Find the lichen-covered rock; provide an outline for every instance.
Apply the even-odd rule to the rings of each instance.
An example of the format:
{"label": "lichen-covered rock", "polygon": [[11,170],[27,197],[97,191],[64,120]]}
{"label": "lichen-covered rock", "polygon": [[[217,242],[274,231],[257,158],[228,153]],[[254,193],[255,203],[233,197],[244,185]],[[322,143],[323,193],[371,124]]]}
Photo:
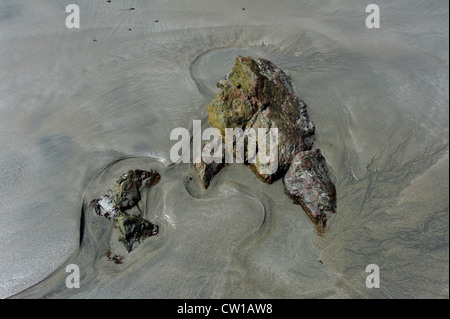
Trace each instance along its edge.
{"label": "lichen-covered rock", "polygon": [[300,152],[294,156],[292,163],[288,171],[284,177],[283,182],[286,194],[293,199],[294,203],[301,205],[307,214],[315,224],[318,234],[321,235],[325,232],[327,218],[327,214],[335,213],[336,207],[336,192],[335,187],[330,178],[328,171],[326,167],[325,160],[318,148],[316,150]]}
{"label": "lichen-covered rock", "polygon": [[[265,128],[268,133],[271,128],[278,128],[278,156],[277,160],[278,170],[272,174],[256,174],[265,182],[270,182],[285,173],[289,166],[293,155],[301,151],[312,149],[315,129],[313,124],[309,119],[306,109],[306,104],[296,97],[289,77],[268,60],[257,58],[237,56],[235,63],[230,73],[218,83],[218,87],[222,88],[207,108],[209,116],[209,122],[211,126],[219,129],[224,137],[226,128],[240,128],[244,130],[248,128]],[[252,165],[255,172],[261,172],[260,165],[258,161]]]}

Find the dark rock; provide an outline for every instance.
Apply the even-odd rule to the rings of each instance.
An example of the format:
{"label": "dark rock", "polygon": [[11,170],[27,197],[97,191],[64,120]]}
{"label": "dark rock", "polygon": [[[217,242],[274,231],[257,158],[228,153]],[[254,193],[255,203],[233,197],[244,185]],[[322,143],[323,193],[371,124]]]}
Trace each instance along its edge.
{"label": "dark rock", "polygon": [[327,218],[327,214],[335,213],[336,207],[336,192],[335,187],[330,178],[329,173],[326,167],[325,160],[319,149],[301,152],[296,154],[288,171],[284,177],[283,182],[286,194],[293,199],[294,203],[301,205],[307,214],[315,224],[318,234],[321,235],[325,232]]}
{"label": "dark rock", "polygon": [[102,216],[106,218],[107,219],[114,219],[115,217],[120,215],[121,213],[120,209],[116,206],[113,200],[108,195],[104,195],[99,198],[94,200],[90,203],[91,207],[98,216]]}
{"label": "dark rock", "polygon": [[157,235],[159,230],[158,226],[138,216],[134,216],[125,214],[117,218],[117,223],[121,232],[123,236],[119,239],[124,245],[129,252],[134,248],[146,238],[152,236]]}
{"label": "dark rock", "polygon": [[157,172],[153,170],[149,171],[139,170],[129,170],[120,177],[113,186],[109,189],[109,195],[113,200],[117,208],[118,208],[122,211],[127,210],[137,205],[141,198],[140,189],[144,180],[147,187],[159,183],[160,176]]}
{"label": "dark rock", "polygon": [[123,263],[122,261],[124,257],[122,256],[120,256],[115,254],[115,255],[111,257],[111,251],[108,251],[106,254],[106,255],[108,259],[108,260],[112,261],[117,264],[121,264]]}
{"label": "dark rock", "polygon": [[160,175],[154,170],[147,171],[138,169],[136,170],[129,170],[117,179],[108,191],[108,195],[104,195],[99,198],[92,201],[91,206],[95,213],[100,216],[104,216],[105,218],[114,220],[117,224],[123,236],[120,240],[129,252],[139,243],[149,236],[153,236],[158,233],[159,227],[153,224],[139,216],[135,216],[129,215],[126,211],[136,206],[141,213],[142,212],[138,204],[141,199],[141,195],[140,191],[141,187],[149,187],[158,183],[160,179]]}
{"label": "dark rock", "polygon": [[[214,162],[208,163],[206,163],[202,156],[201,163],[194,163],[194,167],[198,173],[201,181],[205,189],[207,189],[214,176],[226,165],[223,160],[223,156],[222,158],[222,162],[218,163]],[[203,148],[204,149],[206,148],[209,143],[206,143]],[[224,152],[221,153],[224,154]]]}
{"label": "dark rock", "polygon": [[222,163],[218,163],[212,162],[214,163],[206,164],[202,159],[202,163],[195,163],[194,166],[198,173],[200,177],[200,179],[205,189],[207,189],[210,183],[213,178],[225,165]]}

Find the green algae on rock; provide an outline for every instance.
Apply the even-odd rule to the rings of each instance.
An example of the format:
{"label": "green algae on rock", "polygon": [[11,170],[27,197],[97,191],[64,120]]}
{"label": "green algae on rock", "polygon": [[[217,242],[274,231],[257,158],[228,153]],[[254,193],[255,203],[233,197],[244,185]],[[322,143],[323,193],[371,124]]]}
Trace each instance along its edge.
{"label": "green algae on rock", "polygon": [[126,211],[136,206],[142,215],[142,212],[138,204],[141,199],[141,195],[140,191],[141,187],[150,187],[157,184],[160,179],[160,175],[154,170],[147,171],[138,169],[136,170],[129,170],[120,176],[108,191],[108,195],[104,195],[99,198],[92,201],[91,206],[93,210],[97,215],[114,220],[123,236],[119,239],[124,245],[128,253],[146,238],[152,236],[157,235],[159,230],[158,226],[146,220],[140,216],[129,215]]}
{"label": "green algae on rock", "polygon": [[224,137],[226,128],[256,129],[264,128],[268,131],[272,128],[278,129],[278,170],[273,174],[257,174],[262,171],[258,161],[251,164],[258,177],[265,182],[271,183],[277,178],[283,175],[288,169],[293,155],[301,151],[312,149],[315,128],[307,113],[305,103],[296,97],[289,77],[267,59],[237,56],[235,63],[230,73],[218,83],[218,87],[222,88],[207,108],[210,126],[218,128]]}

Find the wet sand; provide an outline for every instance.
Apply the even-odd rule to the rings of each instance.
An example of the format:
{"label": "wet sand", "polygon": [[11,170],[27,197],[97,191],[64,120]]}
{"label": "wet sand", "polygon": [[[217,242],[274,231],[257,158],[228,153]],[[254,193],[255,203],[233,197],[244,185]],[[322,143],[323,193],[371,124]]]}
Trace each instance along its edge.
{"label": "wet sand", "polygon": [[[55,1],[35,1],[29,4],[12,1],[0,5],[0,69],[4,79],[0,83],[0,167],[5,177],[1,183],[0,266],[0,297],[28,298],[449,298],[449,173],[448,140],[449,130],[448,3],[444,1],[412,1],[380,2],[381,29],[365,28],[365,5],[352,1],[289,1],[279,2],[197,1],[186,2],[144,1],[80,2],[81,29],[65,28],[65,5]],[[326,235],[319,238],[304,211],[285,196],[281,180],[270,185],[260,182],[247,166],[235,164],[223,169],[205,192],[190,164],[171,164],[169,151],[175,142],[169,139],[173,127],[191,128],[193,120],[205,119],[207,105],[218,90],[215,83],[230,70],[237,54],[268,58],[291,77],[299,97],[308,105],[308,112],[317,129],[315,145],[325,156],[337,189],[337,214],[331,218]],[[143,195],[144,216],[162,227],[159,236],[148,238],[129,255],[117,241],[118,233],[106,219],[93,215],[87,204],[107,191],[109,185],[125,171],[138,168],[158,170],[162,180]],[[80,289],[68,289],[65,284],[67,264],[80,266]],[[365,283],[369,263],[380,267],[380,289],[368,289]],[[108,250],[125,256],[122,264],[116,265],[105,256]]]}

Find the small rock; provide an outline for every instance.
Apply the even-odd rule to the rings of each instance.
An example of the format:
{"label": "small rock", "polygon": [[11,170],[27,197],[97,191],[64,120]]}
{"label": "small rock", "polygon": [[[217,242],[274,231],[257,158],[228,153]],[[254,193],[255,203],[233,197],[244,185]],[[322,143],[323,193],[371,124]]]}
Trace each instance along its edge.
{"label": "small rock", "polygon": [[124,257],[122,256],[121,256],[115,254],[112,258],[111,255],[111,251],[108,251],[106,254],[107,257],[109,261],[112,261],[117,264],[121,264],[123,263],[122,261]]}
{"label": "small rock", "polygon": [[[159,230],[158,226],[138,216],[129,215],[126,211],[136,206],[141,211],[138,204],[141,198],[140,191],[141,187],[149,187],[158,183],[160,179],[160,175],[154,170],[147,171],[138,169],[136,170],[129,170],[120,176],[108,191],[108,195],[104,195],[99,198],[92,201],[91,206],[96,214],[115,221],[123,236],[120,240],[129,252],[138,244],[148,237],[157,235]],[[122,263],[120,259],[115,263]]]}
{"label": "small rock", "polygon": [[[194,163],[194,167],[198,173],[201,181],[205,189],[207,189],[211,182],[213,178],[225,165],[224,161],[224,157],[222,157],[222,162],[218,163],[214,162],[210,163],[206,163],[202,157],[201,162],[202,163]],[[203,149],[206,148],[209,143],[206,143]]]}
{"label": "small rock", "polygon": [[[286,194],[293,199],[295,203],[301,205],[307,214],[314,222],[319,236],[325,232],[327,217],[327,212],[335,212],[336,206],[336,192],[325,165],[325,161],[319,150],[311,151],[315,138],[315,126],[309,119],[305,103],[296,97],[289,77],[268,60],[258,58],[237,56],[233,67],[229,74],[216,85],[221,89],[207,107],[209,124],[219,130],[224,139],[226,128],[247,130],[252,129],[257,133],[259,128],[266,129],[266,147],[273,144],[268,142],[270,128],[277,129],[278,135],[277,153],[273,152],[266,163],[260,163],[258,153],[254,161],[248,161],[252,169],[261,180],[267,183],[271,183],[282,176]],[[222,169],[224,165],[215,163],[207,164],[203,162],[195,165],[204,187],[208,187],[213,177]],[[275,170],[270,169],[266,171],[261,170],[267,166],[271,168],[275,165]],[[261,145],[256,145],[258,151],[265,148]],[[247,150],[251,148],[246,146],[245,152],[255,154]],[[237,149],[232,149],[235,154]]]}
{"label": "small rock", "polygon": [[99,198],[94,200],[91,202],[91,206],[97,215],[105,217],[107,219],[113,219],[120,214],[120,210],[115,204],[113,200],[108,195],[104,195]]}
{"label": "small rock", "polygon": [[137,205],[141,198],[141,195],[139,190],[142,185],[143,181],[145,181],[145,186],[148,187],[154,185],[158,183],[160,179],[160,175],[156,171],[152,170],[148,171],[140,170],[129,170],[120,177],[113,186],[109,189],[109,196],[113,199],[116,206],[122,211],[129,209]]}
{"label": "small rock", "polygon": [[120,230],[123,236],[119,239],[125,246],[128,251],[129,252],[136,247],[137,244],[141,243],[144,239],[158,234],[159,230],[158,226],[138,216],[134,216],[125,214],[117,219],[117,222]]}
{"label": "small rock", "polygon": [[[259,178],[265,182],[271,183],[286,172],[290,165],[292,156],[300,151],[311,149],[314,141],[315,128],[308,116],[305,103],[295,96],[290,78],[267,59],[237,56],[231,72],[222,80],[218,83],[218,87],[222,89],[216,96],[207,108],[210,126],[220,129],[222,136],[225,136],[225,128],[253,128],[257,132],[258,128],[265,128],[267,133],[272,128],[278,129],[278,156],[277,160],[278,170],[272,174],[257,174]],[[263,172],[261,165],[258,161],[251,165],[255,172]]]}

